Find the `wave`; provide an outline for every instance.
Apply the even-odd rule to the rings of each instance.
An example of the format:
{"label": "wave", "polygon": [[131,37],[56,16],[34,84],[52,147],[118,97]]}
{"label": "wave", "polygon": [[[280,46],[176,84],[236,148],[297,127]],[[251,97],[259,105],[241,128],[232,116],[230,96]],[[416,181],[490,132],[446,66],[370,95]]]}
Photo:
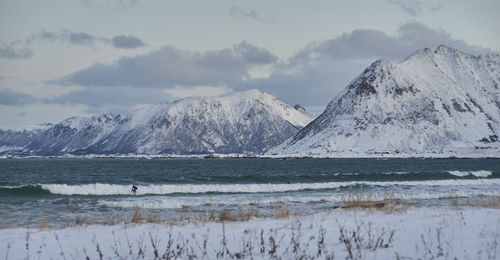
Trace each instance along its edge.
{"label": "wave", "polygon": [[[500,185],[500,179],[467,179],[411,181],[355,181],[335,182],[313,183],[275,184],[168,184],[148,185],[138,186],[137,195],[195,194],[204,193],[265,193],[288,192],[306,190],[319,190],[336,189],[345,187],[360,186],[471,186]],[[0,192],[11,189],[19,189],[20,193],[24,188],[29,192],[50,192],[51,194],[68,195],[95,195],[99,196],[112,195],[132,195],[131,186],[127,185],[97,183],[93,184],[82,184],[78,185],[58,184],[42,184],[21,186],[14,188],[4,187],[0,187]]]}
{"label": "wave", "polygon": [[379,175],[377,174],[384,175],[402,175],[411,174],[411,172],[402,171],[398,171],[396,172],[385,172],[367,173],[352,172],[344,173],[336,173],[332,175],[337,176],[351,176],[368,175]]}
{"label": "wave", "polygon": [[[182,198],[176,197],[150,198],[146,197],[142,197],[124,200],[99,200],[98,203],[103,206],[115,208],[136,208],[134,207],[153,209],[175,209],[180,208],[205,206],[209,207],[214,206],[237,206],[260,205],[283,203],[342,203],[350,200],[348,197],[340,195],[333,195],[331,196],[308,196],[304,197],[288,196],[278,196],[270,198],[243,198],[223,196],[219,197],[186,197]],[[447,192],[425,193],[400,193],[389,195],[386,193],[374,193],[363,195],[356,195],[354,200],[364,202],[381,202],[389,198],[392,200],[420,200],[439,199],[462,198],[467,198],[481,196],[500,196],[500,191],[466,191],[464,192]]]}
{"label": "wave", "polygon": [[52,193],[48,190],[42,188],[41,185],[22,185],[20,186],[0,186],[0,194],[5,195],[23,196],[38,195],[47,195]]}
{"label": "wave", "polygon": [[460,177],[464,177],[467,176],[472,175],[476,177],[483,177],[481,178],[487,177],[492,175],[492,172],[490,171],[483,170],[479,170],[477,171],[448,171],[449,174]]}

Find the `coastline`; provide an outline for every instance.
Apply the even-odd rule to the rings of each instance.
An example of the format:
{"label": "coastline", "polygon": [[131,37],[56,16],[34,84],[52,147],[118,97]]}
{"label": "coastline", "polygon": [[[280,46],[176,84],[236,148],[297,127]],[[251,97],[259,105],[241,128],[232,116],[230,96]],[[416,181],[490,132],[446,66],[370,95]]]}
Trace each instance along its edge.
{"label": "coastline", "polygon": [[61,159],[142,159],[158,159],[181,158],[208,159],[289,159],[500,159],[500,149],[496,149],[490,153],[437,153],[415,154],[402,154],[380,153],[371,154],[343,153],[330,155],[324,154],[237,154],[220,154],[216,153],[194,154],[98,154],[76,155],[72,154],[44,156],[40,155],[29,155],[25,156],[17,155],[0,155],[0,159],[48,159],[52,158]]}
{"label": "coastline", "polygon": [[279,218],[251,218],[247,221],[202,221],[190,220],[176,224],[170,223],[151,223],[145,222],[111,225],[77,225],[59,229],[41,228],[24,228],[0,229],[0,240],[4,242],[0,250],[0,256],[7,259],[46,258],[72,258],[81,259],[88,257],[92,259],[114,257],[125,259],[141,257],[152,258],[165,256],[185,258],[190,257],[209,258],[258,258],[267,259],[275,257],[354,258],[426,258],[443,256],[449,258],[477,258],[494,259],[500,239],[500,209],[469,206],[461,207],[409,208],[403,211],[389,212],[370,209],[334,209],[305,216],[286,216]]}

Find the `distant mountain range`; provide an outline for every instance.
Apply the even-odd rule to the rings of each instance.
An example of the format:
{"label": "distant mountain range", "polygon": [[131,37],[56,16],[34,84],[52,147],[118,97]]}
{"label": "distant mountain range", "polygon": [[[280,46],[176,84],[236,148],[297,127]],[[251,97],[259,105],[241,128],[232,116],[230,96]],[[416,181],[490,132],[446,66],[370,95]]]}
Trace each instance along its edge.
{"label": "distant mountain range", "polygon": [[31,130],[0,130],[0,155],[57,155],[72,154],[76,155],[97,154],[159,154],[264,153],[270,156],[360,157],[367,156],[472,156],[479,155],[500,157],[500,55],[490,54],[475,56],[441,45],[434,52],[427,48],[416,52],[400,63],[395,64],[385,59],[377,60],[357,77],[336,97],[330,102],[324,112],[315,119],[299,105],[292,107],[277,98],[259,90],[240,92],[220,97],[202,98],[187,98],[171,104],[162,104],[150,106],[130,115],[120,115],[109,113],[91,117],[73,117],[56,124],[47,124]]}
{"label": "distant mountain range", "polygon": [[385,59],[378,60],[366,69],[346,87],[344,91],[330,102],[324,112],[292,138],[268,152],[272,154],[299,156],[350,156],[393,155],[430,156],[434,154],[465,155],[485,152],[493,156],[500,157],[500,55],[489,54],[474,56],[446,46],[441,45],[434,52],[427,48],[416,52],[399,64],[395,64]]}
{"label": "distant mountain range", "polygon": [[261,153],[293,136],[314,118],[300,106],[293,107],[272,96],[257,89],[219,97],[203,98],[186,98],[171,104],[162,104],[150,106],[130,115],[121,115],[109,113],[90,117],[71,117],[57,124],[47,125],[31,130],[0,130],[0,154],[25,156],[34,155],[49,156],[69,154],[77,155],[96,154],[195,154],[218,153]]}

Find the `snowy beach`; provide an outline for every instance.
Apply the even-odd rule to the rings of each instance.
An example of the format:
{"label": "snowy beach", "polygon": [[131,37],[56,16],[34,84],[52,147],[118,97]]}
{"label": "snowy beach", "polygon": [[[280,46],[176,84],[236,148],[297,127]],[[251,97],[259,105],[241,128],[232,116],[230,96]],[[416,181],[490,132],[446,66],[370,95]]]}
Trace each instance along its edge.
{"label": "snowy beach", "polygon": [[403,211],[391,212],[368,209],[336,209],[306,216],[290,216],[282,218],[253,218],[248,221],[210,221],[188,220],[176,223],[149,223],[106,225],[78,225],[61,229],[41,228],[16,228],[0,230],[0,257],[7,259],[125,259],[238,259],[309,259],[313,258],[328,259],[428,259],[436,258],[451,259],[497,259],[500,239],[500,209],[466,206],[460,207],[408,208]]}

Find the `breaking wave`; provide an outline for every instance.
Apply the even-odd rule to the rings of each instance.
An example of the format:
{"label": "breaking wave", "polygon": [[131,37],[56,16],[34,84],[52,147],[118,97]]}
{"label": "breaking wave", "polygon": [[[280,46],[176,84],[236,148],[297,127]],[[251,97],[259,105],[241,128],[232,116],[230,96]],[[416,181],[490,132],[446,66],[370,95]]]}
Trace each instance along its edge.
{"label": "breaking wave", "polygon": [[472,175],[476,177],[487,177],[492,175],[492,172],[490,171],[483,170],[480,170],[476,171],[449,171],[448,173],[455,176],[462,177]]}
{"label": "breaking wave", "polygon": [[6,195],[31,196],[48,194],[52,193],[48,190],[42,189],[43,188],[39,185],[23,185],[19,186],[0,186],[0,194],[2,195]]}
{"label": "breaking wave", "polygon": [[[341,195],[333,195],[331,196],[308,196],[304,197],[288,196],[280,196],[269,198],[265,198],[259,199],[255,198],[221,197],[214,197],[210,198],[204,197],[186,197],[182,198],[176,197],[150,198],[136,198],[125,200],[99,200],[98,204],[114,208],[133,208],[137,207],[141,208],[158,209],[172,209],[189,207],[212,206],[236,206],[261,205],[279,203],[342,203],[349,199]],[[421,200],[436,199],[459,198],[463,198],[481,196],[500,196],[500,191],[465,191],[463,192],[447,192],[425,193],[401,193],[390,195],[390,200]],[[387,193],[375,193],[364,195],[356,196],[356,201],[369,202],[381,202],[388,198]]]}
{"label": "breaking wave", "polygon": [[[334,182],[312,183],[272,184],[168,184],[148,185],[138,186],[137,195],[193,194],[206,193],[265,193],[288,192],[306,190],[320,190],[335,189],[354,186],[469,186],[500,185],[500,179],[461,179],[410,181],[356,181]],[[92,184],[69,185],[65,184],[45,184],[29,185],[13,187],[0,187],[0,194],[7,192],[13,192],[33,194],[43,194],[49,192],[52,194],[69,195],[131,195],[131,185],[96,183]]]}

